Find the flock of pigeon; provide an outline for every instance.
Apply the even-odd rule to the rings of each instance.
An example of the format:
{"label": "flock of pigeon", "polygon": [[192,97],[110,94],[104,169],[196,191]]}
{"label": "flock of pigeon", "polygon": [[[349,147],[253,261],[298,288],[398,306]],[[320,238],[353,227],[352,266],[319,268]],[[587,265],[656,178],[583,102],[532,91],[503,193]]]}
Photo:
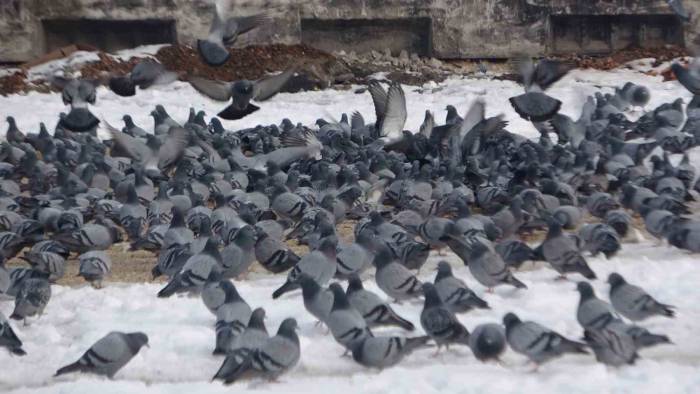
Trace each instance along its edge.
{"label": "flock of pigeon", "polygon": [[[106,250],[127,239],[133,250],[147,250],[157,255],[152,277],[167,276],[168,282],[156,296],[197,293],[216,319],[215,354],[226,356],[214,377],[229,384],[251,374],[274,379],[296,365],[301,357],[296,319],[284,319],[274,337],[267,332],[263,307],[251,308],[231,280],[244,278],[256,261],[271,274],[287,274],[287,281],[271,295],[273,299],[300,292],[299,300],[359,365],[381,369],[391,367],[415,350],[426,347],[468,346],[479,361],[498,360],[508,346],[538,365],[568,353],[591,353],[602,363],[614,366],[633,364],[641,348],[672,343],[666,335],[650,332],[638,323],[657,316],[673,317],[676,311],[615,272],[608,277],[610,303],[598,298],[587,280],[576,283],[580,298],[576,317],[583,330],[583,340],[569,339],[542,325],[508,312],[500,323],[482,324],[470,331],[455,316],[488,307],[488,295],[495,286],[512,286],[523,291],[538,283],[524,283],[515,276],[525,261],[542,261],[562,278],[600,280],[586,262],[586,255],[615,256],[639,215],[648,234],[679,248],[700,253],[700,221],[688,218],[692,196],[700,187],[686,151],[700,144],[700,60],[686,68],[675,63],[672,70],[695,98],[685,109],[681,100],[661,105],[633,122],[626,111],[647,105],[652,91],[629,82],[611,94],[597,94],[586,101],[577,120],[558,113],[562,103],[544,92],[568,72],[567,65],[552,61],[517,60],[526,93],[510,99],[513,108],[541,132],[537,141],[509,132],[501,116],[486,118],[484,102],[476,101],[463,118],[450,106],[445,124],[438,124],[429,111],[418,133],[404,130],[407,114],[405,94],[400,84],[374,81],[367,87],[376,109],[376,123],[366,123],[359,112],[332,122],[319,120],[315,129],[284,119],[281,123],[230,132],[216,117],[206,124],[204,113],[191,110],[188,122],[179,125],[160,104],[153,110],[154,128],[148,133],[125,115],[122,131],[98,120],[88,109],[95,101],[95,84],[81,80],[63,80],[63,99],[72,111],[61,116],[52,136],[42,123],[39,133],[22,133],[11,116],[5,141],[0,145],[0,297],[14,299],[13,320],[38,319],[51,300],[51,284],[63,276],[67,258],[77,254],[82,278],[99,288],[112,267]],[[149,342],[145,333],[111,332],[88,349],[79,360],[56,371],[56,376],[77,371],[113,376]],[[250,100],[264,100],[278,91],[292,72],[268,80],[222,84],[201,80],[192,83],[200,90],[234,102],[224,113],[240,116],[253,110]],[[210,37],[197,43],[205,62],[222,65],[227,59],[226,45],[265,19],[261,16],[222,22],[217,13]],[[434,283],[422,283],[417,277],[431,250],[448,250],[459,256],[475,280],[489,290],[480,296],[455,275],[449,262],[439,262]],[[414,324],[393,309],[390,302],[362,286],[371,279],[393,303],[424,299],[420,320],[423,336],[374,336],[373,327],[390,325],[414,332]],[[147,87],[174,78],[156,63],[149,61],[110,85]],[[19,356],[26,353],[8,321],[0,314],[0,346]],[[341,242],[335,228],[344,221],[356,220],[353,242]],[[547,236],[534,248],[523,239],[541,229]],[[299,256],[287,246],[292,240],[309,246],[309,253]],[[95,132],[101,122],[112,138],[99,140]],[[28,267],[5,266],[15,256],[27,261]],[[671,164],[670,154],[684,155],[679,165]]]}

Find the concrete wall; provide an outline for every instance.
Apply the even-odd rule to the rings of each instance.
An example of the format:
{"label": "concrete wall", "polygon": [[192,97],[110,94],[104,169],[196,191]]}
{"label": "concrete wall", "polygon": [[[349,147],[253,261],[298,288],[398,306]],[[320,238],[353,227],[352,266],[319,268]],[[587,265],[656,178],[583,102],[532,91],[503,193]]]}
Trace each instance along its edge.
{"label": "concrete wall", "polygon": [[[551,50],[550,15],[581,14],[605,15],[626,14],[669,14],[670,10],[664,0],[308,0],[304,1],[284,0],[239,0],[234,12],[238,14],[250,14],[263,9],[273,10],[274,19],[272,23],[248,36],[239,45],[270,42],[281,43],[299,43],[302,38],[302,21],[316,19],[328,21],[348,19],[370,20],[374,19],[395,20],[398,26],[402,21],[418,18],[428,18],[430,22],[428,41],[433,55],[440,58],[489,57],[507,57],[517,53],[544,54]],[[105,19],[122,20],[145,19],[173,19],[176,24],[178,42],[190,43],[197,37],[206,35],[213,10],[212,0],[0,0],[0,61],[24,61],[43,54],[46,49],[45,37],[41,21],[48,19]],[[686,26],[686,42],[693,42],[700,33],[700,0],[685,0],[686,6],[694,12],[693,22]],[[364,35],[358,32],[358,39],[376,45],[379,49],[401,33],[388,30]]]}

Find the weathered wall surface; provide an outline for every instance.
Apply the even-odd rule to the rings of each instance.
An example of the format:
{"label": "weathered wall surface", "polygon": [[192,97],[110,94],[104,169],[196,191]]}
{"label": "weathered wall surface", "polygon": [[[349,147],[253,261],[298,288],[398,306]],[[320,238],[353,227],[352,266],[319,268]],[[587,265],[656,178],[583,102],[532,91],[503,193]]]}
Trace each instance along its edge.
{"label": "weathered wall surface", "polygon": [[[318,33],[336,31],[337,36],[350,35],[356,41],[363,41],[359,49],[375,46],[379,49],[390,47],[387,43],[404,41],[411,45],[426,45],[433,56],[444,58],[484,57],[507,57],[515,53],[544,54],[552,50],[551,15],[667,15],[671,13],[664,0],[308,0],[301,2],[290,0],[239,0],[236,14],[249,14],[263,10],[272,10],[274,18],[270,24],[248,36],[240,45],[269,42],[282,43],[299,43],[304,36],[318,39]],[[24,61],[44,53],[47,48],[42,21],[54,19],[107,19],[114,20],[169,19],[175,22],[178,42],[190,43],[197,37],[206,35],[213,10],[212,0],[0,0],[0,61]],[[686,6],[694,12],[693,22],[685,26],[686,42],[690,43],[700,35],[700,0],[685,0]],[[419,26],[419,33],[406,38],[405,29]],[[380,30],[371,26],[371,20],[382,20]],[[337,20],[365,20],[354,24],[342,23]],[[332,45],[333,37],[325,39],[325,46]],[[353,41],[345,37],[344,45],[351,45]],[[426,42],[416,43],[416,35]]]}

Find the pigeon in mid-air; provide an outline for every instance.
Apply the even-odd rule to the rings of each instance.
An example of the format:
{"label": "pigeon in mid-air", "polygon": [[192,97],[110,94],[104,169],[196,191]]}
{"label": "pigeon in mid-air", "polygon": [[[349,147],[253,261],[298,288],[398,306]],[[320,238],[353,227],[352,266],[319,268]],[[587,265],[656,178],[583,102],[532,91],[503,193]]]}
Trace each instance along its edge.
{"label": "pigeon in mid-air", "polygon": [[668,317],[675,317],[675,312],[673,306],[661,303],[656,300],[640,287],[630,284],[618,273],[611,273],[608,279],[610,286],[610,299],[615,310],[623,316],[633,321],[640,321],[656,315]]}
{"label": "pigeon in mid-air", "polygon": [[555,332],[537,323],[529,321],[521,321],[514,313],[509,313],[504,316],[503,321],[506,328],[506,336],[508,343],[513,350],[526,356],[532,361],[538,365],[560,356],[566,353],[587,353],[585,344],[570,340]]}
{"label": "pigeon in mid-air", "polygon": [[109,88],[119,96],[128,97],[136,95],[136,86],[143,90],[156,85],[165,85],[177,80],[179,74],[167,70],[162,64],[152,59],[143,59],[134,66],[130,73],[123,76],[118,76],[110,77],[108,84]]}
{"label": "pigeon in mid-air", "polygon": [[666,0],[669,6],[677,16],[686,22],[690,22],[691,18],[691,14],[687,11],[683,4],[683,0]]}
{"label": "pigeon in mid-air", "polygon": [[108,376],[110,379],[135,356],[143,346],[148,346],[148,338],[146,334],[139,332],[131,333],[111,332],[99,340],[86,351],[78,361],[61,368],[56,372],[55,376],[59,376],[65,374],[75,372],[82,372]]}
{"label": "pigeon in mid-air", "polygon": [[243,17],[230,17],[231,7],[234,1],[228,0],[216,0],[213,18],[207,38],[197,40],[197,49],[203,61],[210,66],[216,67],[221,66],[227,62],[231,56],[227,48],[235,43],[239,35],[246,33],[264,24],[269,21],[268,15],[264,13]]}
{"label": "pigeon in mid-air", "polygon": [[55,86],[62,89],[62,100],[65,105],[70,105],[71,109],[68,115],[62,116],[59,125],[62,128],[75,132],[85,132],[94,131],[100,122],[89,110],[89,104],[95,104],[97,96],[96,93],[97,82],[81,79],[53,78],[51,82]]}
{"label": "pigeon in mid-air", "polygon": [[295,72],[293,68],[278,74],[264,77],[255,81],[245,80],[230,82],[215,81],[199,77],[191,77],[189,80],[190,84],[200,93],[214,100],[224,102],[232,101],[227,108],[221,111],[217,116],[224,119],[231,120],[238,120],[260,109],[259,107],[251,103],[251,101],[261,102],[270,99],[283,89]]}
{"label": "pigeon in mid-air", "polygon": [[561,62],[550,60],[541,60],[535,64],[531,58],[522,58],[516,62],[526,93],[515,97],[510,98],[510,102],[517,113],[524,119],[536,122],[543,122],[552,118],[561,108],[562,102],[545,94],[544,91],[562,78],[570,71],[571,67]]}

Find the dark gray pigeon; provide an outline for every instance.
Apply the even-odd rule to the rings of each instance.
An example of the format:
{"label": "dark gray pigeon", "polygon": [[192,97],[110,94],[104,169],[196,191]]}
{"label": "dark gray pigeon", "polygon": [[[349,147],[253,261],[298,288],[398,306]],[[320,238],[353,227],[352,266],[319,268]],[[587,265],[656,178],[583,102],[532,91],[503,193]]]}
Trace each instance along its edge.
{"label": "dark gray pigeon", "polygon": [[321,322],[325,322],[332,308],[334,299],[333,293],[331,290],[323,288],[313,279],[304,273],[302,273],[299,278],[298,281],[301,287],[304,306],[309,313]]}
{"label": "dark gray pigeon", "polygon": [[11,326],[9,322],[1,312],[0,315],[0,346],[8,349],[12,354],[20,356],[27,354],[22,348],[22,342],[17,336]]}
{"label": "dark gray pigeon", "polygon": [[51,289],[49,281],[46,277],[33,277],[23,281],[15,300],[15,306],[10,318],[16,320],[25,320],[29,317],[42,314],[48,303],[51,297]]}
{"label": "dark gray pigeon", "polygon": [[477,359],[481,361],[498,360],[506,348],[507,342],[505,334],[505,330],[503,325],[491,323],[478,325],[471,333],[469,339],[469,346]]}
{"label": "dark gray pigeon", "polygon": [[441,260],[438,264],[437,274],[435,278],[434,285],[440,297],[444,303],[452,312],[457,313],[466,312],[472,309],[489,309],[488,303],[477,296],[475,292],[468,287],[465,282],[453,275],[452,268],[448,262]]}
{"label": "dark gray pigeon", "polygon": [[666,0],[669,6],[677,16],[681,19],[686,22],[690,22],[691,18],[691,14],[687,11],[683,4],[683,0]]}
{"label": "dark gray pigeon", "polygon": [[156,85],[165,85],[175,81],[178,77],[177,73],[168,71],[162,64],[153,59],[143,59],[136,64],[129,73],[123,76],[111,77],[108,84],[110,89],[118,95],[125,97],[135,96],[136,92],[136,86],[143,90]]}
{"label": "dark gray pigeon", "polygon": [[266,343],[269,338],[267,330],[264,323],[265,315],[265,310],[262,308],[256,308],[251,315],[247,326],[243,332],[226,344],[229,347],[221,348],[221,354],[226,354],[226,358],[212,380],[226,380],[229,375],[235,373],[243,361],[254,351],[258,349]]}
{"label": "dark gray pigeon", "polygon": [[61,368],[56,372],[55,376],[59,376],[65,374],[75,372],[82,372],[108,376],[110,379],[135,356],[144,345],[148,347],[148,338],[146,334],[139,332],[133,333],[111,332],[99,340],[87,350],[79,360],[73,363]]}
{"label": "dark gray pigeon", "polygon": [[656,315],[670,317],[675,317],[675,312],[673,306],[658,302],[640,287],[627,283],[623,277],[617,273],[613,273],[607,278],[610,285],[610,299],[615,310],[625,317],[633,321],[640,321]]}
{"label": "dark gray pigeon", "polygon": [[509,345],[516,352],[524,355],[537,365],[539,365],[567,353],[587,353],[585,344],[569,340],[561,335],[537,323],[528,321],[521,321],[514,313],[509,313],[504,316],[503,321],[506,328],[506,337]]}
{"label": "dark gray pigeon", "polygon": [[579,231],[579,235],[585,244],[584,248],[590,252],[594,256],[595,256],[602,252],[607,258],[614,256],[621,248],[620,239],[616,230],[607,224],[601,223],[594,224],[588,224],[582,227]]}
{"label": "dark gray pigeon", "polygon": [[89,104],[95,104],[96,100],[96,82],[80,79],[74,79],[52,78],[52,84],[62,89],[62,100],[65,105],[70,105],[71,109],[68,115],[63,116],[59,123],[59,127],[75,132],[86,132],[95,130],[100,122],[88,109]]}
{"label": "dark gray pigeon", "polygon": [[191,256],[185,263],[182,268],[169,282],[164,288],[159,291],[158,297],[164,298],[172,296],[174,294],[189,291],[200,291],[206,283],[221,277],[222,268],[221,261],[221,256],[215,242],[210,239],[202,252]]}
{"label": "dark gray pigeon", "polygon": [[446,346],[449,350],[449,344],[460,344],[469,346],[469,332],[459,321],[451,310],[445,306],[433,284],[429,283],[424,283],[422,287],[425,298],[424,306],[420,317],[421,325],[426,333],[436,342],[439,351],[442,346]]}
{"label": "dark gray pigeon", "polygon": [[551,119],[559,110],[562,104],[559,100],[553,98],[543,93],[548,88],[562,78],[570,71],[571,67],[563,63],[550,60],[541,60],[536,64],[529,58],[524,58],[516,61],[516,65],[521,76],[526,93],[509,99],[513,107],[522,118],[535,122],[542,122]]}
{"label": "dark gray pigeon", "polygon": [[523,289],[527,289],[526,285],[514,277],[500,255],[483,243],[477,242],[472,247],[468,263],[468,267],[471,274],[477,281],[490,290],[499,285],[506,284]]}
{"label": "dark gray pigeon", "polygon": [[554,270],[564,277],[568,273],[579,273],[589,279],[595,279],[596,275],[590,268],[581,253],[575,238],[563,232],[561,224],[556,220],[550,220],[548,232],[546,238],[538,248],[541,252],[541,254]]}
{"label": "dark gray pigeon", "polygon": [[386,325],[390,325],[397,326],[409,331],[414,331],[414,324],[400,316],[391,308],[391,306],[374,293],[365,289],[360,278],[356,275],[349,276],[346,295],[351,306],[357,310],[364,318],[367,323],[370,327]]}
{"label": "dark gray pigeon", "polygon": [[299,288],[299,278],[302,273],[306,274],[320,285],[324,285],[330,281],[336,271],[336,240],[328,238],[323,241],[318,249],[311,252],[302,257],[294,267],[288,274],[286,282],[279,288],[273,292],[273,298],[278,298],[288,292]]}
{"label": "dark gray pigeon", "polygon": [[354,346],[352,350],[352,355],[354,360],[365,367],[383,369],[391,367],[399,363],[405,357],[414,351],[425,346],[430,337],[424,336],[411,338],[382,336],[380,337],[368,337]]}
{"label": "dark gray pigeon", "polygon": [[265,77],[255,81],[243,80],[232,82],[227,82],[215,81],[198,77],[191,77],[189,81],[192,86],[200,93],[216,101],[227,102],[231,99],[231,104],[219,113],[218,117],[229,120],[235,120],[240,119],[258,110],[258,106],[252,104],[251,101],[261,102],[270,99],[283,89],[289,80],[295,74],[295,69],[290,69],[279,74]]}

